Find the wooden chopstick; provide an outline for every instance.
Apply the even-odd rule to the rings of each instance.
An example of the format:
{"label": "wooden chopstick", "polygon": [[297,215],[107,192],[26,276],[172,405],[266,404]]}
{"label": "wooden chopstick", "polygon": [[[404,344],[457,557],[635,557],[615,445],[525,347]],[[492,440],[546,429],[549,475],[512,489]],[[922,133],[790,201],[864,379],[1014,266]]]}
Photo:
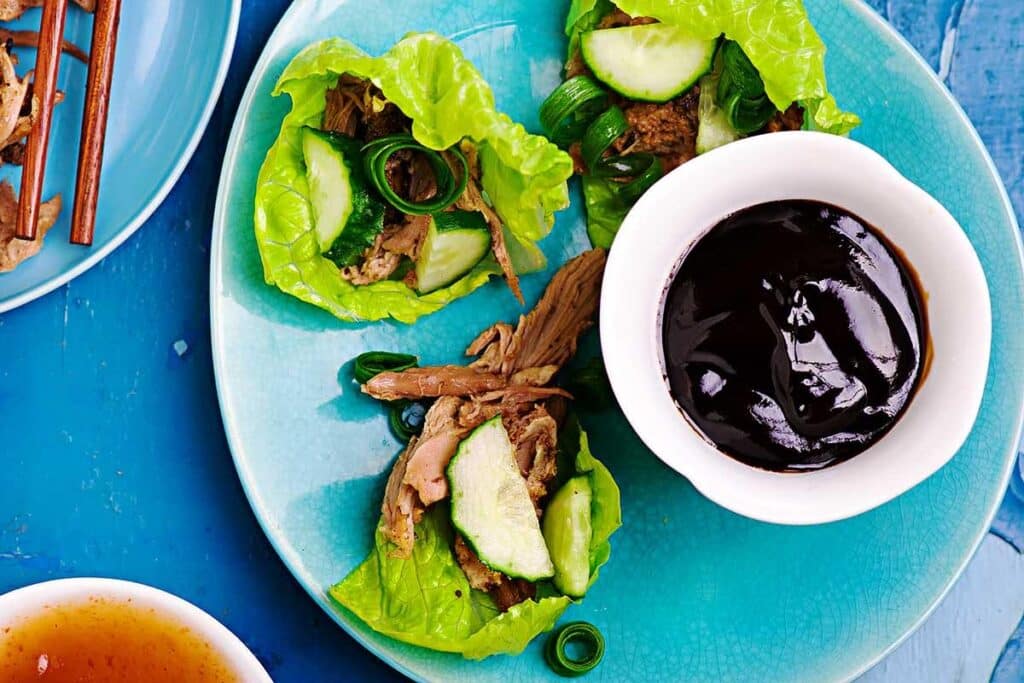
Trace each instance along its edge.
{"label": "wooden chopstick", "polygon": [[96,9],[90,53],[87,85],[72,224],[71,243],[85,245],[92,245],[95,226],[105,136],[107,124],[111,86],[115,57],[121,5],[121,0],[99,0]]}
{"label": "wooden chopstick", "polygon": [[39,213],[47,152],[56,93],[56,84],[61,52],[68,0],[45,0],[43,10],[33,89],[34,96],[39,98],[40,105],[38,121],[28,135],[25,150],[15,236],[24,240],[34,240],[37,234]]}

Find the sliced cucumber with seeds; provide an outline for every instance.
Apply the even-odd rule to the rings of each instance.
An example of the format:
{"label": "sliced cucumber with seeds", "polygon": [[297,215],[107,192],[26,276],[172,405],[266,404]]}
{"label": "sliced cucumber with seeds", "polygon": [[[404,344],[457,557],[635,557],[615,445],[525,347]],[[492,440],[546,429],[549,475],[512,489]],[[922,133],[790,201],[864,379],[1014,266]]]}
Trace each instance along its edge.
{"label": "sliced cucumber with seeds", "polygon": [[584,475],[572,478],[553,496],[544,513],[543,522],[543,533],[555,570],[553,583],[562,593],[574,597],[583,597],[588,587],[590,575],[589,554],[592,535],[591,516],[592,491],[589,477]]}
{"label": "sliced cucumber with seeds", "polygon": [[321,253],[340,267],[354,265],[383,229],[383,220],[386,207],[383,202],[370,187],[363,168],[362,143],[351,138],[307,127],[302,130],[302,144],[317,236]]}
{"label": "sliced cucumber with seeds", "polygon": [[686,91],[711,69],[718,40],[702,40],[694,38],[678,27],[665,24],[649,24],[628,27],[596,30],[583,34],[581,41],[582,56],[596,77],[621,94],[633,100],[656,102],[666,102]]}
{"label": "sliced cucumber with seeds", "polygon": [[329,136],[311,128],[304,128],[302,132],[302,145],[307,171],[307,177],[318,239],[322,252],[327,251],[342,232],[353,209],[349,167],[341,151],[334,145]]}
{"label": "sliced cucumber with seeds", "polygon": [[417,289],[419,293],[425,294],[447,286],[464,276],[489,253],[491,246],[491,236],[484,217],[478,212],[455,211],[435,214],[430,217],[430,225],[416,265]]}
{"label": "sliced cucumber with seeds", "polygon": [[555,571],[529,492],[515,459],[514,448],[499,416],[484,423],[463,440],[446,470],[451,492],[451,518],[453,526],[460,532],[485,565],[510,577],[535,581],[553,576]]}

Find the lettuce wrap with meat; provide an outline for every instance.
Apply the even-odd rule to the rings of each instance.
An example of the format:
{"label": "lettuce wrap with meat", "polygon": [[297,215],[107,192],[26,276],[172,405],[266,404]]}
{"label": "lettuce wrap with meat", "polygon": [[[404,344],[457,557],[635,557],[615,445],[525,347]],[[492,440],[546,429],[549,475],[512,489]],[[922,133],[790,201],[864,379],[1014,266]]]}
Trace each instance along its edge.
{"label": "lettuce wrap with meat", "polygon": [[536,243],[551,230],[555,212],[569,205],[566,182],[572,171],[571,159],[543,137],[531,134],[496,109],[492,90],[455,44],[435,33],[410,34],[380,57],[372,57],[344,39],[331,39],[308,46],[286,67],[272,94],[290,96],[292,106],[260,170],[255,199],[255,235],[267,282],[346,321],[393,319],[409,324],[484,285],[492,275],[503,275],[519,297],[518,274],[543,268],[544,259]]}
{"label": "lettuce wrap with meat", "polygon": [[[594,245],[609,247],[629,207],[663,174],[698,155],[748,135],[807,129],[845,136],[861,122],[857,116],[839,107],[826,82],[825,47],[800,0],[571,0],[565,28],[570,43],[565,76],[571,92],[555,92],[540,112],[549,136],[572,153],[577,171],[582,175],[589,234]],[[562,125],[565,111],[572,112],[571,125]]]}

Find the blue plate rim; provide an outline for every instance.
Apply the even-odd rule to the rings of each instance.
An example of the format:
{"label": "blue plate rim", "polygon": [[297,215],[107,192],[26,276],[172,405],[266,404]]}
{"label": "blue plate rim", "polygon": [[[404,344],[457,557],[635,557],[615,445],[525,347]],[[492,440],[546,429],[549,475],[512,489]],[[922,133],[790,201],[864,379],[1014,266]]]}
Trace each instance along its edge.
{"label": "blue plate rim", "polygon": [[[216,391],[228,446],[245,495],[264,534],[288,570],[317,605],[352,638],[373,655],[399,673],[415,681],[427,680],[387,654],[384,649],[366,638],[343,619],[339,610],[330,608],[321,591],[302,578],[303,574],[272,528],[265,514],[246,464],[243,445],[237,440],[232,411],[226,403],[222,382],[223,367],[219,296],[222,285],[219,268],[227,215],[226,196],[241,147],[241,134],[245,117],[255,99],[257,83],[266,75],[272,57],[271,51],[284,27],[302,4],[294,1],[279,20],[251,74],[233,121],[225,153],[218,186],[211,239],[210,299],[211,349]],[[902,48],[918,63],[937,86],[957,117],[964,123],[999,191],[1005,212],[1013,229],[1019,270],[1024,273],[1024,246],[1014,208],[1001,176],[982,138],[958,101],[915,47],[864,0],[842,0],[868,21],[876,25],[882,34]],[[995,497],[976,538],[965,550],[957,568],[920,617],[889,645],[838,680],[849,682],[864,674],[883,660],[919,629],[936,609],[959,579],[982,543],[1001,503],[1001,498]],[[1005,457],[999,488],[1006,490],[1016,460],[1017,446],[1024,432],[1024,388],[1018,398],[1018,411],[1012,444]]]}
{"label": "blue plate rim", "polygon": [[183,152],[171,170],[151,195],[144,207],[108,242],[99,247],[91,248],[88,257],[62,273],[51,277],[21,293],[5,299],[0,299],[0,313],[13,310],[47,294],[74,279],[91,268],[121,245],[141,227],[161,205],[182,175],[187,165],[191,160],[207,128],[227,77],[236,42],[240,18],[242,0],[231,0],[231,10],[227,30],[219,59],[219,64],[213,87],[210,91],[198,123]]}
{"label": "blue plate rim", "polygon": [[[995,183],[1003,202],[1003,207],[1010,221],[1017,250],[1018,269],[1024,272],[1024,245],[1014,207],[1002,178],[988,149],[973,123],[957,99],[927,61],[911,43],[864,0],[845,0],[848,4],[856,10],[868,21],[872,22],[899,45],[903,47],[917,63],[923,67],[929,79],[938,86],[944,98],[964,124],[981,153],[987,169]],[[930,605],[910,627],[890,645],[849,675],[845,680],[852,681],[867,672],[887,657],[920,628],[936,610],[958,581],[977,552],[988,532],[1002,502],[1002,498],[995,498],[991,504],[977,537],[963,555],[957,568],[951,575],[949,580]],[[1017,457],[1017,447],[1024,432],[1024,387],[1018,391],[1018,411],[1012,444],[1004,459],[1000,487],[1004,492],[1008,486]]]}

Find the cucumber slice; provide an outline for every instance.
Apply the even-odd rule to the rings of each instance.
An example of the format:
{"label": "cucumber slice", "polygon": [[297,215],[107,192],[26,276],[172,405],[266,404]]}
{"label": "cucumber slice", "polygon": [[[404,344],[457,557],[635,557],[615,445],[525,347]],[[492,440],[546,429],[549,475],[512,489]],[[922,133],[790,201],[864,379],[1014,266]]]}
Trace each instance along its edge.
{"label": "cucumber slice", "polygon": [[385,204],[371,189],[363,167],[362,143],[351,138],[307,127],[302,130],[302,143],[318,241],[321,253],[340,267],[354,265],[383,229]]}
{"label": "cucumber slice", "polygon": [[572,478],[554,495],[545,511],[543,519],[543,533],[555,570],[553,584],[563,593],[572,597],[582,597],[588,588],[590,573],[589,552],[592,535],[591,518],[592,493],[589,476],[584,475]]}
{"label": "cucumber slice", "polygon": [[342,232],[353,210],[349,168],[342,153],[335,146],[327,135],[308,127],[302,130],[302,147],[305,160],[310,200],[312,205],[318,241],[322,252],[327,251]]}
{"label": "cucumber slice", "polygon": [[718,41],[694,39],[681,28],[665,24],[649,24],[620,28],[602,29],[584,33],[581,39],[582,56],[596,77],[621,94],[633,100],[656,102],[666,102],[688,90],[697,80],[711,69]]}
{"label": "cucumber slice", "polygon": [[484,564],[509,576],[534,581],[553,576],[555,572],[526,483],[515,460],[514,449],[499,415],[478,427],[462,442],[446,469],[451,492],[451,518],[453,526],[462,534]]}
{"label": "cucumber slice", "polygon": [[417,289],[419,293],[425,294],[449,285],[465,275],[489,253],[491,245],[491,237],[484,217],[478,212],[455,211],[435,214],[430,217],[430,225],[416,265]]}

